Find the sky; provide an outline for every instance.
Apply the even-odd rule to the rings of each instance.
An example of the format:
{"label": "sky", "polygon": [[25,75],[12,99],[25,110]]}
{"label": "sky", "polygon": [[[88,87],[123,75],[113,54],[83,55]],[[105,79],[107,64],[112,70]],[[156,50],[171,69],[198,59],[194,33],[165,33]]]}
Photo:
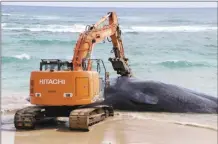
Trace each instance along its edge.
{"label": "sky", "polygon": [[2,5],[14,5],[35,6],[52,6],[71,7],[159,7],[170,7],[170,8],[174,7],[178,8],[176,7],[217,7],[217,3],[215,2],[2,2]]}

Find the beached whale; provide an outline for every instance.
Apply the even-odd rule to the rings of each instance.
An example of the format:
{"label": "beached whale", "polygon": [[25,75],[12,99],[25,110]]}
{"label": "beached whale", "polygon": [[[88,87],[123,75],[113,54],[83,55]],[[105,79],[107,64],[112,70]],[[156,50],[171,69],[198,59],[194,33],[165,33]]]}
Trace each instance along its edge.
{"label": "beached whale", "polygon": [[188,89],[173,85],[160,82],[150,81],[140,81],[133,78],[127,78],[119,77],[114,84],[105,90],[105,100],[101,103],[104,104],[112,105],[115,109],[119,110],[138,111],[143,111],[164,112],[193,113],[218,113],[218,101],[216,97],[211,96],[193,91]]}

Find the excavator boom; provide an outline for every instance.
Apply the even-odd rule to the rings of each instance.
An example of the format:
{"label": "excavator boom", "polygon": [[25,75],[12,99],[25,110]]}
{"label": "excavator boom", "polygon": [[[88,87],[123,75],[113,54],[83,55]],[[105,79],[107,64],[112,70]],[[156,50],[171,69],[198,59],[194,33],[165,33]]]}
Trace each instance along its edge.
{"label": "excavator boom", "polygon": [[[118,72],[116,73],[122,76],[132,76],[132,74],[128,64],[127,60],[129,59],[125,58],[123,45],[121,37],[121,30],[120,30],[118,21],[117,16],[115,12],[110,12],[95,24],[93,26],[89,26],[87,30],[84,32],[80,34],[79,39],[76,44],[74,50],[74,55],[72,60],[73,62],[73,67],[75,71],[83,71],[81,70],[91,71],[92,69],[92,63],[90,59],[95,44],[101,42],[107,38],[110,37],[113,45],[113,50],[115,57],[113,58],[109,58],[109,61],[112,63],[113,69]],[[101,24],[105,22],[108,18],[109,19],[108,24],[102,27],[103,28],[98,28]],[[84,68],[84,64],[88,64],[85,66]]]}

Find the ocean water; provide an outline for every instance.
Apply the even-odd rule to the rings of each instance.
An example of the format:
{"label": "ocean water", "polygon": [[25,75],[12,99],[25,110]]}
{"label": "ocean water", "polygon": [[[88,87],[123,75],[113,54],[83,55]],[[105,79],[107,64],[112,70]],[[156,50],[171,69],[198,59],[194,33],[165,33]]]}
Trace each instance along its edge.
{"label": "ocean water", "polygon": [[[140,79],[147,80],[153,80],[182,86],[200,92],[206,93],[211,95],[217,97],[217,9],[213,8],[183,9],[159,9],[155,8],[145,9],[123,8],[76,8],[42,7],[3,6],[2,6],[2,21],[1,25],[2,39],[2,88],[1,111],[10,110],[22,107],[28,104],[25,99],[28,97],[30,72],[34,70],[38,70],[40,59],[49,58],[72,59],[74,46],[78,38],[80,32],[84,31],[86,26],[93,24],[110,11],[116,11],[118,16],[122,32],[122,37],[126,56],[130,61],[130,65],[133,71],[134,76]],[[93,58],[99,58],[104,61],[107,69],[113,78],[117,76],[108,60],[111,56],[112,44],[107,42],[96,45],[93,52]]]}

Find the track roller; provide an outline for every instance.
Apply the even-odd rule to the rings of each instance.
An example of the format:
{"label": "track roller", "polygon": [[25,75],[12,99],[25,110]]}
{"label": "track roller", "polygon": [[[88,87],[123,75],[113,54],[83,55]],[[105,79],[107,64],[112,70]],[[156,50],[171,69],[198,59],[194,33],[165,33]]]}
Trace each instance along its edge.
{"label": "track roller", "polygon": [[35,129],[36,124],[42,120],[43,120],[44,116],[44,113],[43,108],[36,106],[30,106],[19,110],[15,113],[14,120],[14,125],[16,129]]}
{"label": "track roller", "polygon": [[89,127],[106,119],[107,117],[112,116],[114,115],[113,108],[108,106],[100,105],[101,106],[97,106],[88,108],[82,108],[71,111],[69,118],[69,128],[72,130],[80,130],[89,131]]}

